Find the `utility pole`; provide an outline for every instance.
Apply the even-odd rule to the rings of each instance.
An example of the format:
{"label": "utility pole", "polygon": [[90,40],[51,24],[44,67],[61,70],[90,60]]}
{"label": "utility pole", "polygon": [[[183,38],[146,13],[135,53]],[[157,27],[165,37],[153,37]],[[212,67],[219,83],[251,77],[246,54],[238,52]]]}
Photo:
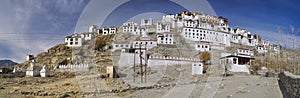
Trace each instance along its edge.
{"label": "utility pole", "polygon": [[294,49],[295,45],[294,47],[295,35],[295,30],[293,26],[291,24],[290,27],[292,35],[292,45],[293,43],[292,49]]}
{"label": "utility pole", "polygon": [[286,48],[286,42],[285,37],[283,33],[283,32],[280,27],[276,28],[278,29],[278,31],[280,34],[282,41],[283,43],[284,41],[283,45],[284,43],[284,48]]}
{"label": "utility pole", "polygon": [[143,72],[142,59],[142,48],[141,43],[142,45],[141,40],[139,45],[140,49],[140,56],[139,54],[140,60],[140,69],[141,79],[141,83],[143,83]]}
{"label": "utility pole", "polygon": [[133,77],[133,81],[135,84],[135,77],[136,71],[135,70],[136,58],[136,52],[134,48],[134,61],[133,72],[134,70]]}
{"label": "utility pole", "polygon": [[145,59],[144,57],[145,65],[145,82],[147,82],[147,65],[148,59],[146,51],[147,51],[147,44],[145,44]]}

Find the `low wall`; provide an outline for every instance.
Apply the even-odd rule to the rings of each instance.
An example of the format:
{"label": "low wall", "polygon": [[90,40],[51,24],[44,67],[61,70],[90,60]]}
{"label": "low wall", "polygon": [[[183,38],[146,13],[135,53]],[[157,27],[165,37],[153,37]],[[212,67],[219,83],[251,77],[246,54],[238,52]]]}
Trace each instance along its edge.
{"label": "low wall", "polygon": [[194,63],[198,63],[201,61],[192,61],[184,60],[180,60],[166,59],[168,60],[164,59],[149,59],[148,61],[148,65],[151,66],[158,66],[173,65],[178,65],[176,64],[181,65],[188,65],[186,64],[192,65]]}
{"label": "low wall", "polygon": [[[150,56],[148,60],[148,66],[157,66],[172,65],[181,64],[183,65],[188,64],[199,63],[200,61],[199,59],[193,58],[174,57],[157,56]],[[134,54],[130,53],[121,53],[120,60],[118,62],[118,66],[133,66],[134,64]],[[136,65],[140,64],[140,62],[139,55],[136,55],[135,59],[135,63]],[[142,61],[143,65],[145,62],[145,61],[143,58]]]}
{"label": "low wall", "polygon": [[279,76],[280,79],[278,81],[280,88],[284,98],[300,98],[300,76],[298,75],[293,75],[292,73],[286,72],[282,72],[284,73],[280,73]]}
{"label": "low wall", "polygon": [[58,70],[63,71],[88,71],[90,67],[89,64],[75,64],[73,65],[58,65]]}

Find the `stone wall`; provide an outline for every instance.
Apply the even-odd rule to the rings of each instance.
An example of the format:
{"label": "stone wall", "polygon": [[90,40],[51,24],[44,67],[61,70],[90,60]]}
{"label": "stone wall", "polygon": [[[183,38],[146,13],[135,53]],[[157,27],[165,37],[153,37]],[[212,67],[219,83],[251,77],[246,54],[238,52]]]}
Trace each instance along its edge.
{"label": "stone wall", "polygon": [[300,98],[300,76],[298,75],[293,75],[292,73],[286,72],[282,72],[284,73],[280,73],[279,76],[280,79],[278,81],[280,88],[284,98]]}

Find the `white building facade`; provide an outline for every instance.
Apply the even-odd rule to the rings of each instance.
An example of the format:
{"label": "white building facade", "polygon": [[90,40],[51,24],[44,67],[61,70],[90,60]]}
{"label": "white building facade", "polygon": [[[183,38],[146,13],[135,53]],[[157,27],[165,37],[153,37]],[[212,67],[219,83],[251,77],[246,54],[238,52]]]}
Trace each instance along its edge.
{"label": "white building facade", "polygon": [[152,18],[148,18],[150,19],[141,19],[141,26],[151,26],[152,24]]}
{"label": "white building facade", "polygon": [[93,25],[89,27],[89,32],[96,33],[100,32],[99,31],[99,27],[97,25]]}
{"label": "white building facade", "polygon": [[202,75],[203,73],[203,63],[193,63],[192,66],[192,75]]}
{"label": "white building facade", "polygon": [[117,28],[115,27],[105,27],[101,29],[102,31],[102,35],[115,34],[117,33]]}
{"label": "white building facade", "polygon": [[83,40],[84,40],[81,35],[77,34],[73,34],[73,35],[65,37],[65,42],[66,42],[68,47],[78,47],[82,46]]}
{"label": "white building facade", "polygon": [[124,49],[128,49],[131,48],[131,44],[129,43],[117,43],[115,42],[112,44],[113,46],[112,52],[113,51]]}
{"label": "white building facade", "polygon": [[211,30],[195,28],[183,28],[182,31],[181,35],[187,40],[196,41],[207,42],[211,43],[215,45],[221,45],[230,46],[230,34],[229,34],[222,32],[215,31]]}
{"label": "white building facade", "polygon": [[96,37],[96,34],[91,32],[85,32],[80,34],[82,39],[86,41],[89,40],[91,40]]}
{"label": "white building facade", "polygon": [[139,28],[140,28],[137,23],[133,22],[125,22],[127,23],[123,23],[123,32],[126,33],[130,33],[134,35],[140,35],[141,33]]}
{"label": "white building facade", "polygon": [[195,49],[201,52],[204,52],[212,50],[211,49],[209,44],[205,44],[201,43],[203,44],[197,44],[195,45]]}
{"label": "white building facade", "polygon": [[166,33],[171,32],[171,24],[166,22],[157,22],[157,26],[156,31],[158,33]]}
{"label": "white building facade", "polygon": [[173,34],[169,33],[165,33],[163,34],[158,34],[157,37],[157,44],[168,44],[173,45],[174,43]]}

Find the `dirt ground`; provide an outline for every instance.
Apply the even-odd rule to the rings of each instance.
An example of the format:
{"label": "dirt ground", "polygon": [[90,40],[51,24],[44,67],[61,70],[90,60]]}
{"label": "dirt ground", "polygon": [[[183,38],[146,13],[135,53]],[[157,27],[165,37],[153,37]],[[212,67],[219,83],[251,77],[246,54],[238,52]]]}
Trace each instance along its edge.
{"label": "dirt ground", "polygon": [[[190,68],[186,68],[179,66],[168,66],[165,74],[162,79],[155,84],[145,87],[133,86],[125,82],[124,82],[122,78],[114,79],[101,78],[101,75],[85,75],[62,79],[58,79],[54,77],[46,78],[33,77],[15,78],[1,78],[0,88],[0,98],[18,98],[22,97],[33,98],[63,98],[67,97],[74,98],[74,97],[79,98],[87,97],[88,98],[119,98],[159,98],[163,97],[168,98],[200,98],[206,84],[210,82],[216,82],[214,81],[206,81],[210,74],[206,74],[198,76],[192,76],[188,74]],[[219,87],[215,93],[213,97],[216,98],[282,98],[281,92],[278,85],[276,78],[272,77],[266,77],[250,75],[238,74],[234,74],[234,75],[223,78]]]}

